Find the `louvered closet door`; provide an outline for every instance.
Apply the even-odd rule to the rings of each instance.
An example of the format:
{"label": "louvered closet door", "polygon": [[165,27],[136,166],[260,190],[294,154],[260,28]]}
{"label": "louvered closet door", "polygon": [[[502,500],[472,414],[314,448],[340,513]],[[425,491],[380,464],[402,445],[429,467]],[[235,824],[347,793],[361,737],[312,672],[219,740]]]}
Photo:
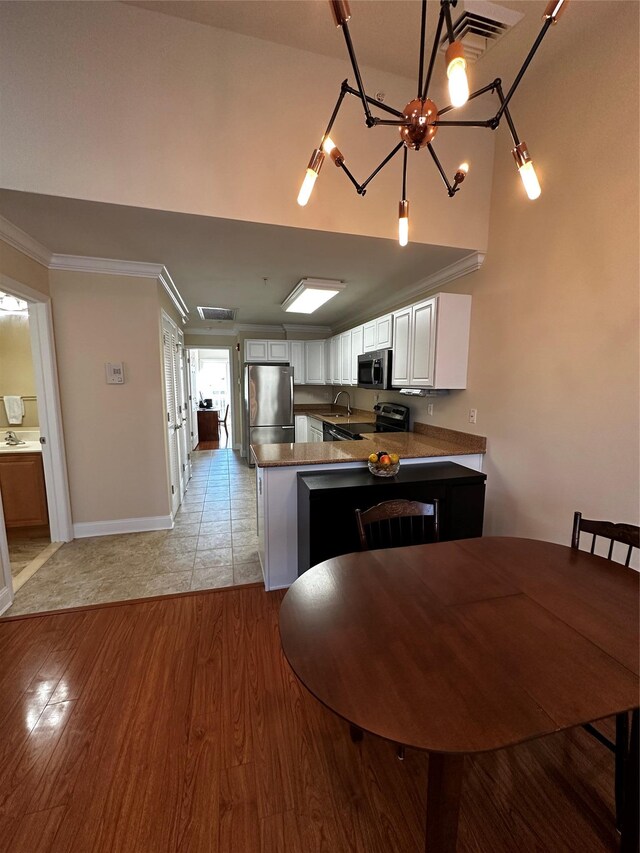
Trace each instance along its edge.
{"label": "louvered closet door", "polygon": [[189,464],[189,452],[187,410],[188,406],[187,395],[187,384],[185,374],[185,363],[184,336],[181,330],[177,332],[176,361],[176,383],[178,406],[177,416],[178,420],[178,443],[180,474],[180,499],[184,495],[190,475]]}
{"label": "louvered closet door", "polygon": [[180,474],[177,421],[177,404],[175,374],[176,361],[175,356],[177,340],[174,327],[166,318],[163,322],[163,351],[166,411],[167,422],[171,497],[171,503],[172,513],[176,512],[181,502],[180,481]]}

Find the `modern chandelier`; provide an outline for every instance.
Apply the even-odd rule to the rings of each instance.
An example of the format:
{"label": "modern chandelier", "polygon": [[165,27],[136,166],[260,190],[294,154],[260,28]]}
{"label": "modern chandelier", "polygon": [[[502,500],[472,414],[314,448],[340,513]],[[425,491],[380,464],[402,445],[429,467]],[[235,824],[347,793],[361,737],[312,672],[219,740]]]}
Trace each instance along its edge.
{"label": "modern chandelier", "polygon": [[[457,6],[457,0],[441,0],[438,20],[426,76],[424,72],[427,0],[422,0],[420,45],[417,96],[400,111],[370,97],[366,94],[347,24],[351,16],[347,0],[329,0],[335,23],[343,32],[357,87],[350,86],[347,79],[342,82],[338,99],[318,148],[313,151],[297,200],[299,205],[306,206],[326,155],[347,175],[359,195],[364,196],[371,180],[403,149],[402,194],[399,206],[398,238],[401,246],[407,245],[409,228],[409,203],[406,190],[408,148],[418,151],[427,148],[439,172],[449,197],[454,198],[469,170],[469,163],[461,163],[450,182],[431,142],[440,127],[482,127],[495,130],[504,116],[513,141],[512,153],[527,195],[532,200],[539,197],[541,190],[526,143],[519,138],[508,106],[532,59],[551,25],[555,23],[570,0],[550,0],[543,15],[543,26],[505,96],[500,77],[470,94],[467,76],[467,63],[462,42],[457,40],[451,16],[451,7]],[[367,128],[390,126],[399,128],[400,141],[364,181],[360,184],[345,164],[345,158],[330,136],[344,98],[347,93],[361,99]],[[478,121],[447,120],[442,117],[471,100],[488,92],[497,95],[500,106],[494,116]],[[438,48],[448,40],[445,60],[451,104],[440,109],[428,96]],[[382,119],[372,114],[372,108],[381,110],[395,118]],[[441,35],[446,26],[446,36]]]}

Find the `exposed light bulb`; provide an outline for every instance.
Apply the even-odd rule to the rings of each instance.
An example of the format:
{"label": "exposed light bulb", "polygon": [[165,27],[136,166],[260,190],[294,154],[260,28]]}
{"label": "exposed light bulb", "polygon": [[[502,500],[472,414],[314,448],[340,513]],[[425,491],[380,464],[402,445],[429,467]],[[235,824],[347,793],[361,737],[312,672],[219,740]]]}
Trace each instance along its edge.
{"label": "exposed light bulb", "polygon": [[446,53],[447,73],[451,103],[455,107],[460,107],[466,103],[469,97],[469,86],[466,71],[467,65],[462,44],[458,41],[454,41],[449,46]]}
{"label": "exposed light bulb", "polygon": [[409,217],[409,202],[406,200],[401,200],[399,204],[398,238],[400,246],[406,246],[408,243]]}
{"label": "exposed light bulb", "polygon": [[533,164],[530,160],[519,168],[519,173],[523,183],[526,192],[530,200],[536,200],[541,194],[541,188]]}
{"label": "exposed light bulb", "polygon": [[331,157],[336,166],[341,166],[344,162],[344,157],[331,138],[327,135],[322,144],[322,148],[325,154]]}
{"label": "exposed light bulb", "polygon": [[323,149],[325,154],[330,156],[332,151],[336,146],[332,139],[328,135],[324,140],[322,144]]}
{"label": "exposed light bulb", "polygon": [[458,168],[458,171],[464,173],[465,177],[468,173],[469,169],[469,164],[466,162],[462,162]]}
{"label": "exposed light bulb", "polygon": [[306,173],[297,198],[297,203],[301,206],[305,206],[307,204],[318,176],[318,173],[307,167]]}
{"label": "exposed light bulb", "polygon": [[309,199],[313,189],[321,167],[325,157],[324,153],[319,149],[315,149],[310,159],[302,185],[297,198],[297,203],[301,206],[305,206]]}
{"label": "exposed light bulb", "polygon": [[529,199],[534,200],[538,198],[541,194],[541,188],[529,153],[525,142],[519,142],[512,151],[520,176]]}

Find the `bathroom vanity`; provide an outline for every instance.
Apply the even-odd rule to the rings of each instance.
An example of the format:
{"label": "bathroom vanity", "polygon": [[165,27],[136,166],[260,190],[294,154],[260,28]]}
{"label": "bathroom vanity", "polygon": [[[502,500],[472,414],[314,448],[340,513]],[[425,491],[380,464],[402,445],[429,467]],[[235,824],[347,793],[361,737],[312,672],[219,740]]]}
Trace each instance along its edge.
{"label": "bathroom vanity", "polygon": [[6,528],[31,527],[48,525],[48,515],[42,455],[39,450],[35,451],[31,448],[7,448],[3,446],[0,455],[0,487]]}

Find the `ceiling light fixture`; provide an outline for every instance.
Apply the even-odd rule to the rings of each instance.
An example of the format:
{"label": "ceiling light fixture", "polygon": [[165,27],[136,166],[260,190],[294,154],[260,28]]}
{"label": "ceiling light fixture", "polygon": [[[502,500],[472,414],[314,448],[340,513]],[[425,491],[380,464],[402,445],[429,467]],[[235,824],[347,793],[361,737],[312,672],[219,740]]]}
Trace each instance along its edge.
{"label": "ceiling light fixture", "polygon": [[20,313],[28,311],[28,303],[25,301],[5,292],[0,292],[0,310],[9,313]]}
{"label": "ceiling light fixture", "polygon": [[[469,170],[469,163],[461,164],[450,181],[431,143],[440,127],[481,127],[495,130],[504,115],[513,141],[512,153],[529,199],[538,199],[541,190],[526,144],[519,139],[508,105],[550,26],[556,22],[570,0],[550,0],[543,15],[543,26],[505,96],[500,77],[469,94],[467,63],[462,42],[457,40],[451,16],[451,8],[457,6],[457,0],[442,0],[426,77],[424,73],[427,0],[422,0],[420,47],[417,96],[400,111],[366,95],[348,27],[351,15],[347,0],[329,0],[336,26],[342,29],[356,82],[355,88],[343,81],[338,99],[319,147],[313,151],[298,198],[298,204],[303,206],[307,204],[326,156],[330,156],[336,166],[344,171],[359,195],[364,196],[369,183],[404,146],[402,178],[402,196],[399,209],[398,239],[401,246],[408,244],[409,204],[406,195],[407,155],[408,148],[418,151],[426,146],[451,198],[457,193]],[[330,135],[346,94],[356,96],[362,102],[366,127],[393,126],[399,129],[401,140],[363,183],[359,183],[346,165],[344,157]],[[442,116],[479,96],[490,92],[499,98],[499,107],[495,115],[486,120],[472,121],[443,120]],[[451,104],[441,109],[428,97],[435,61],[440,45],[448,40],[445,58]],[[382,110],[395,118],[382,119],[372,114],[371,107]],[[447,34],[442,37],[443,27]]]}
{"label": "ceiling light fixture", "polygon": [[347,286],[342,282],[332,280],[308,278],[300,280],[294,289],[281,304],[286,312],[311,314]]}

